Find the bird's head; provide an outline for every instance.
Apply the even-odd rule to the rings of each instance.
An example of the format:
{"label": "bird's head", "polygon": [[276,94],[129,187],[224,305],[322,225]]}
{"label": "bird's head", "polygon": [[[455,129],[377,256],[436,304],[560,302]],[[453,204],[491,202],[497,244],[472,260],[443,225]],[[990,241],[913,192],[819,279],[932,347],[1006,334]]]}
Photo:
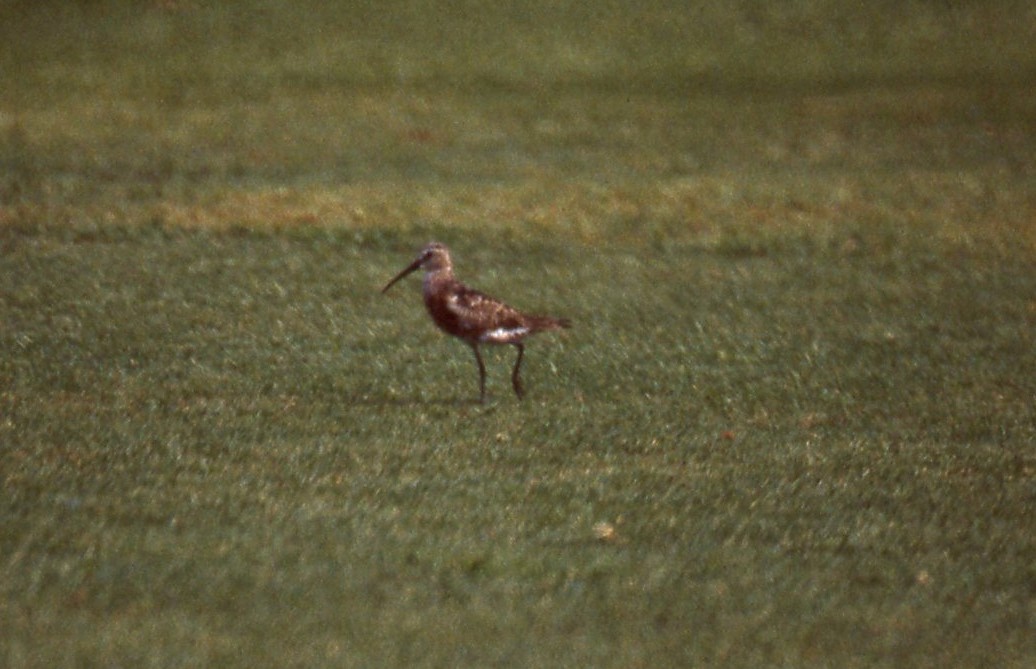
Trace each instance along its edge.
{"label": "bird's head", "polygon": [[386,284],[382,290],[383,294],[394,284],[420,267],[429,272],[440,271],[446,269],[453,269],[448,249],[444,244],[432,241],[423,248],[414,261],[400,272]]}

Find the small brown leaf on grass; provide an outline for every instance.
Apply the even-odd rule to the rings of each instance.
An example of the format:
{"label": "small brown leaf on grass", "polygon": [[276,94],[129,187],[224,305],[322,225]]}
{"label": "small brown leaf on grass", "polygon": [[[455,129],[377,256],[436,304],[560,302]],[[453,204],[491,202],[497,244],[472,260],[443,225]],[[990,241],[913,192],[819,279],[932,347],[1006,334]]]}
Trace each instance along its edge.
{"label": "small brown leaf on grass", "polygon": [[604,521],[593,524],[593,531],[594,537],[598,540],[604,542],[613,542],[619,539],[614,524]]}

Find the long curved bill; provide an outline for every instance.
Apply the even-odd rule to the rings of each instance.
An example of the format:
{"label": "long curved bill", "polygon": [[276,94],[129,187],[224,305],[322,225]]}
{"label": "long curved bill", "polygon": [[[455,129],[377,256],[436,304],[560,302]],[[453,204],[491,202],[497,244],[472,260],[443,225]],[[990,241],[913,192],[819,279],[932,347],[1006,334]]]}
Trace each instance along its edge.
{"label": "long curved bill", "polygon": [[423,258],[419,257],[387,283],[381,292],[385,293],[390,287],[403,278],[420,267]]}

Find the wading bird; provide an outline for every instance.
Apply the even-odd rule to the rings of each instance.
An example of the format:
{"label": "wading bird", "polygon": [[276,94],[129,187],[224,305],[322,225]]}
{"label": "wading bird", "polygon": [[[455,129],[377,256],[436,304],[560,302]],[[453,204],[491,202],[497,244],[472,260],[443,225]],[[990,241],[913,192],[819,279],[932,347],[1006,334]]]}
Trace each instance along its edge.
{"label": "wading bird", "polygon": [[423,286],[424,302],[435,324],[442,330],[465,341],[474,351],[479,371],[480,403],[485,401],[485,367],[479,348],[479,344],[512,344],[518,351],[511,378],[515,393],[520,399],[525,395],[519,373],[524,353],[523,338],[535,333],[570,327],[570,321],[544,316],[526,315],[496,299],[469,288],[455,279],[449,251],[442,243],[432,242],[425,246],[415,260],[398,274],[382,289],[382,294],[402,278],[422,267],[425,271]]}

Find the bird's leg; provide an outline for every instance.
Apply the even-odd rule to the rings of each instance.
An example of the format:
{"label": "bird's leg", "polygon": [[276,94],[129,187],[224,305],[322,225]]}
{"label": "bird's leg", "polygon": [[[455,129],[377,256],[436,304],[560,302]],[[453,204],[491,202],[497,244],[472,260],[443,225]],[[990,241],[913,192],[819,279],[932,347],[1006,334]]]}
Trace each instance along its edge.
{"label": "bird's leg", "polygon": [[523,344],[519,342],[514,344],[518,348],[518,353],[512,374],[512,384],[515,392],[519,399],[523,398],[524,392],[520,376],[520,366],[523,358],[524,350]]}
{"label": "bird's leg", "polygon": [[479,351],[477,344],[471,344],[473,350],[475,355],[479,370],[480,397],[479,402],[484,404],[485,396],[485,385],[486,373],[484,363]]}

